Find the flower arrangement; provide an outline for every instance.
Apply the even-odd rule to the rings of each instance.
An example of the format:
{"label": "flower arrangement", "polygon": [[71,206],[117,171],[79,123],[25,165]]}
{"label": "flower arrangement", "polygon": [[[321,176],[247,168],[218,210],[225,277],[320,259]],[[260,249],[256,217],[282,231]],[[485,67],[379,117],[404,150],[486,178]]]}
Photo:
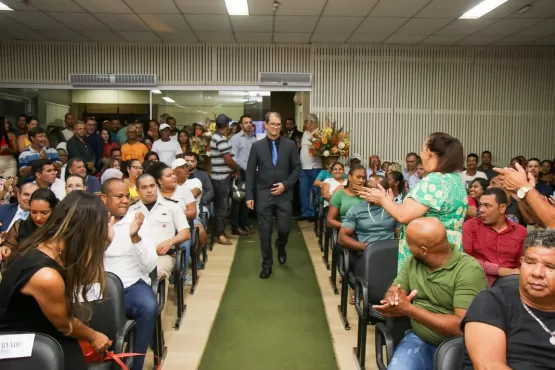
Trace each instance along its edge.
{"label": "flower arrangement", "polygon": [[330,123],[327,118],[325,125],[321,130],[315,132],[311,140],[311,145],[308,152],[314,157],[319,156],[323,157],[336,156],[349,156],[350,142],[347,131],[346,133],[343,128],[337,129],[335,121]]}
{"label": "flower arrangement", "polygon": [[206,119],[204,128],[201,124],[196,125],[194,132],[194,135],[191,139],[191,151],[196,154],[200,156],[210,156],[210,142],[213,135],[216,129],[216,124],[214,120]]}

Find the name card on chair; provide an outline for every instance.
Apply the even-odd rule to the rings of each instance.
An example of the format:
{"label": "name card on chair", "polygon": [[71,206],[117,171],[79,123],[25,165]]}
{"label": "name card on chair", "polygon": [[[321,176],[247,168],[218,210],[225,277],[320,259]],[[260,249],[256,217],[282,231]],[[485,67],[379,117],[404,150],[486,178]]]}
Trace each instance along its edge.
{"label": "name card on chair", "polygon": [[9,335],[0,335],[0,360],[3,359],[18,358],[31,357],[33,346],[34,344],[35,334],[11,334]]}

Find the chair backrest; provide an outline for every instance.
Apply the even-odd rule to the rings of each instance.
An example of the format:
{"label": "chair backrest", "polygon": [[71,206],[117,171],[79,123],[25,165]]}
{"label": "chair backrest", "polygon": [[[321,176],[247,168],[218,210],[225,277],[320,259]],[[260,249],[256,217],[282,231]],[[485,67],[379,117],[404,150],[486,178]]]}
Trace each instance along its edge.
{"label": "chair backrest", "polygon": [[362,277],[368,282],[368,288],[370,304],[378,303],[384,296],[391,283],[395,278],[397,274],[397,266],[399,241],[394,239],[390,240],[376,241],[368,246],[364,253],[365,269],[366,276]]}
{"label": "chair backrest", "polygon": [[113,273],[107,272],[106,281],[106,288],[104,297],[100,300],[91,302],[92,316],[89,325],[95,330],[105,334],[110,340],[115,341],[118,333],[124,327],[127,320],[125,312],[124,297],[124,288],[120,279]]}
{"label": "chair backrest", "polygon": [[464,353],[464,341],[462,337],[458,337],[449,339],[440,344],[436,351],[434,358],[434,370],[462,370],[462,365]]}
{"label": "chair backrest", "polygon": [[[0,359],[0,369],[5,370],[19,370],[23,369],[32,370],[36,369],[47,370],[64,370],[64,354],[61,346],[55,339],[48,335],[44,334],[35,333],[35,337],[31,357],[7,359]],[[29,334],[27,333],[2,333],[2,335],[15,334]]]}
{"label": "chair backrest", "polygon": [[519,273],[514,275],[510,275],[501,277],[495,280],[493,284],[492,283],[492,287],[503,287],[518,286],[520,277]]}

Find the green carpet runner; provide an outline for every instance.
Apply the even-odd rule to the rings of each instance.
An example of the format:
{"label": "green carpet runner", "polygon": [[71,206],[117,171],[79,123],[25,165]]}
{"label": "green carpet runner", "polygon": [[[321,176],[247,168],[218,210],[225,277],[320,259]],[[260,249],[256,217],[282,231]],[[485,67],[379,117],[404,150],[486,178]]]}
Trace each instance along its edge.
{"label": "green carpet runner", "polygon": [[206,370],[338,370],[321,294],[306,245],[298,227],[294,221],[287,249],[287,263],[283,267],[279,264],[275,247],[273,273],[269,280],[262,280],[258,277],[261,267],[261,257],[258,234],[240,238],[226,288],[199,369]]}

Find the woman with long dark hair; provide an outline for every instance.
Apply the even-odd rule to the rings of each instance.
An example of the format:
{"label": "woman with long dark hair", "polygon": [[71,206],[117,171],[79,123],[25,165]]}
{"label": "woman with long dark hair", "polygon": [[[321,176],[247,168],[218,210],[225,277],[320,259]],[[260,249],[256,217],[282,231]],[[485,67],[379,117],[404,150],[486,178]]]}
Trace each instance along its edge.
{"label": "woman with long dark hair", "polygon": [[25,220],[19,220],[15,222],[8,232],[5,240],[0,248],[0,261],[8,257],[17,250],[18,246],[34,233],[37,229],[43,226],[51,216],[54,209],[59,202],[55,194],[49,189],[37,189],[32,195],[29,202],[30,206],[29,214]]}
{"label": "woman with long dark hair", "polygon": [[88,294],[95,283],[100,286],[100,293],[104,290],[105,281],[104,268],[104,251],[113,238],[113,230],[107,209],[103,203],[97,196],[81,191],[69,193],[55,209],[48,221],[23,242],[14,253],[0,283],[0,332],[35,332],[50,335],[61,344],[64,355],[64,365],[66,370],[79,370],[87,368],[78,340],[87,341],[97,352],[102,353],[112,344],[105,335],[90,328],[84,324],[91,316]]}
{"label": "woman with long dark hair", "polygon": [[115,148],[119,148],[121,146],[117,143],[113,142],[112,141],[110,132],[106,129],[102,129],[101,132],[101,136],[103,144],[103,159],[107,160],[111,158],[111,150]]}
{"label": "woman with long dark hair", "polygon": [[[405,193],[404,195],[405,181],[402,172],[395,170],[387,173],[387,180],[389,185],[389,189],[393,196],[394,203],[402,203],[404,199]],[[391,169],[395,164],[391,164],[388,169]]]}
{"label": "woman with long dark hair", "polygon": [[360,165],[353,165],[350,169],[348,176],[348,180],[346,185],[337,187],[337,188],[330,200],[330,204],[328,212],[327,221],[328,227],[338,229],[341,227],[341,223],[345,217],[349,208],[353,205],[365,200],[359,197],[359,192],[366,183],[366,169]]}
{"label": "woman with long dark hair", "polygon": [[178,158],[182,158],[186,155],[184,154],[189,152],[191,147],[189,135],[186,129],[184,128],[179,131],[178,136],[178,142],[181,148],[182,152],[182,153],[175,156]]}
{"label": "woman with long dark hair", "polygon": [[468,193],[468,208],[466,220],[467,219],[479,216],[478,215],[479,204],[480,198],[489,186],[489,181],[485,179],[481,178],[476,178],[471,182]]}
{"label": "woman with long dark hair", "polygon": [[0,115],[0,168],[2,171],[1,175],[5,178],[11,178],[17,176],[18,170],[17,161],[15,157],[17,153],[17,139],[10,127],[9,121]]}
{"label": "woman with long dark hair", "polygon": [[399,245],[398,270],[400,270],[405,260],[412,255],[407,244],[405,231],[406,225],[415,219],[422,217],[434,217],[440,219],[447,231],[449,243],[462,252],[462,228],[468,208],[468,202],[466,190],[459,174],[463,167],[464,161],[464,153],[462,144],[459,140],[445,133],[437,132],[428,136],[423,143],[421,155],[423,167],[428,174],[417,184],[410,189],[402,204],[396,204],[382,187],[375,189],[363,189],[360,193],[362,197],[371,202],[380,205],[395,219],[403,225],[401,229]]}

